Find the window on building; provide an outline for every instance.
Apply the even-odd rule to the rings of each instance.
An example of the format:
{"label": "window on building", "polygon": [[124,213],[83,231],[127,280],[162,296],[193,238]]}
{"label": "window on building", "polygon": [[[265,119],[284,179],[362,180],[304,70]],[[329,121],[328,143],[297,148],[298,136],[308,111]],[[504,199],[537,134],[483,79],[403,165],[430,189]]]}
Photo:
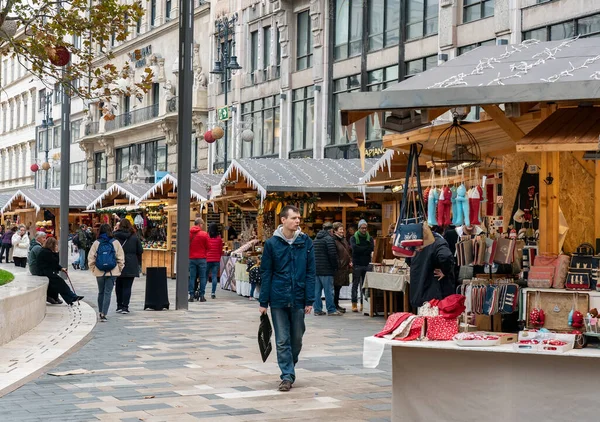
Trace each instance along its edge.
{"label": "window on building", "polygon": [[334,59],[339,60],[360,55],[362,50],[363,18],[363,5],[361,0],[336,0],[335,33],[335,40]]}
{"label": "window on building", "polygon": [[[225,51],[223,50],[227,45],[227,52],[228,50],[230,56],[234,54],[232,39],[228,40],[226,45],[224,42],[220,45],[221,51]],[[227,89],[229,93],[231,90],[231,85],[232,77],[231,70],[227,69],[226,68],[227,84]],[[225,89],[225,81],[221,74],[219,77],[221,82],[221,93],[223,93]],[[221,66],[225,66],[224,62]]]}
{"label": "window on building", "polygon": [[10,60],[11,71],[11,75],[10,79],[12,83],[15,79],[15,64],[16,58],[14,58]]}
{"label": "window on building", "polygon": [[54,96],[54,104],[57,104],[62,102],[62,98],[63,88],[61,84],[60,83],[56,83],[54,86],[54,92],[53,90]]}
{"label": "window on building", "polygon": [[94,160],[94,180],[95,184],[100,185],[97,187],[100,187],[107,182],[107,161],[106,156],[104,152],[95,153]]}
{"label": "window on building", "polygon": [[280,73],[281,57],[281,49],[280,38],[280,34],[278,29],[275,30],[276,34],[276,41],[275,39],[276,45],[276,77],[279,77]]}
{"label": "window on building", "polygon": [[24,97],[23,104],[23,125],[28,125],[29,121],[28,120],[28,98],[26,97]]}
{"label": "window on building", "polygon": [[3,77],[2,82],[3,84],[7,84],[9,83],[8,78],[8,60],[4,60],[2,63],[3,73]]}
{"label": "window on building", "polygon": [[154,105],[158,105],[160,100],[160,85],[157,83],[153,83],[152,86],[152,104]]}
{"label": "window on building", "polygon": [[60,186],[60,170],[55,167],[53,167],[52,170],[52,180],[51,184],[52,188],[59,188]]}
{"label": "window on building", "polygon": [[271,65],[271,26],[263,27],[263,67],[266,71]]}
{"label": "window on building", "polygon": [[10,102],[9,104],[10,110],[10,114],[9,129],[12,130],[14,129],[14,109],[15,105],[14,102]]}
{"label": "window on building", "polygon": [[469,51],[473,50],[478,47],[483,46],[491,46],[496,45],[496,40],[494,39],[490,39],[492,40],[489,40],[472,44],[460,47],[458,47],[458,55],[460,55],[464,54]]}
{"label": "window on building", "polygon": [[152,28],[153,27],[156,25],[156,18],[157,0],[151,0],[150,20],[150,24]]}
{"label": "window on building", "polygon": [[138,35],[141,34],[142,28],[142,18],[138,18],[137,22],[136,23],[136,32]]}
{"label": "window on building", "polygon": [[465,23],[492,16],[494,15],[494,0],[464,0],[463,8],[463,23]]}
{"label": "window on building", "polygon": [[333,81],[333,98],[335,122],[334,127],[334,135],[330,141],[330,145],[339,144],[346,144],[350,142],[356,142],[356,138],[355,133],[345,134],[342,133],[340,109],[339,106],[339,94],[343,93],[360,91],[361,85],[360,75],[354,75],[349,77],[338,79]]}
{"label": "window on building", "polygon": [[428,70],[432,68],[437,67],[438,63],[437,55],[433,55],[426,57],[406,62],[405,63],[405,71],[406,77],[412,76],[418,73]]}
{"label": "window on building", "polygon": [[52,144],[53,148],[60,148],[61,144],[61,124],[57,123],[53,128],[52,130],[53,134],[52,138],[53,140]]}
{"label": "window on building", "polygon": [[165,140],[157,140],[144,143],[131,145],[124,148],[117,149],[115,157],[116,167],[116,181],[126,181],[130,170],[133,170],[133,166],[137,166],[136,170],[139,178],[151,183],[154,183],[154,176],[156,171],[166,171],[167,161],[167,148]]}
{"label": "window on building", "polygon": [[296,64],[296,70],[303,70],[312,67],[313,43],[309,11],[308,10],[297,14],[297,23]]}
{"label": "window on building", "polygon": [[71,122],[71,129],[70,131],[71,143],[77,143],[81,136],[81,126],[82,120],[80,119],[75,121]]}
{"label": "window on building", "polygon": [[542,41],[556,41],[579,36],[583,38],[590,37],[596,37],[600,36],[600,14],[588,16],[563,22],[523,32],[523,40],[536,39]]}
{"label": "window on building", "polygon": [[198,169],[198,154],[199,142],[198,137],[197,137],[195,132],[193,132],[192,135],[192,141],[191,143],[192,147],[191,151],[192,157],[191,163],[193,171]]}
{"label": "window on building", "polygon": [[21,102],[19,101],[15,101],[16,113],[16,128],[19,128],[21,125]]}
{"label": "window on building", "polygon": [[399,40],[400,14],[400,0],[368,0],[369,16],[369,50],[372,51],[398,44]]}
{"label": "window on building", "polygon": [[167,20],[169,20],[171,19],[171,15],[172,1],[170,0],[166,0],[166,6],[165,15]]}
{"label": "window on building", "polygon": [[250,38],[250,54],[251,68],[251,72],[255,72],[258,68],[259,46],[258,31],[252,31]]}
{"label": "window on building", "polygon": [[[392,84],[398,82],[398,64],[384,68],[375,70],[368,72],[367,91],[381,91],[387,88]],[[381,140],[384,133],[381,126],[384,123],[380,121],[379,113],[375,117],[373,120],[367,118],[367,135],[366,140]]]}
{"label": "window on building", "polygon": [[77,34],[74,34],[73,37],[72,41],[73,45],[76,49],[80,49],[81,47],[81,36]]}
{"label": "window on building", "polygon": [[45,107],[46,97],[46,90],[44,89],[42,89],[38,98],[38,111],[44,111]]}
{"label": "window on building", "polygon": [[314,118],[314,86],[310,86],[305,88],[295,89],[292,93],[292,151],[312,150],[314,144],[314,136],[313,132]]}
{"label": "window on building", "polygon": [[439,0],[408,0],[407,5],[407,16],[406,37],[408,40],[427,36],[437,34],[438,30],[438,22]]}
{"label": "window on building", "polygon": [[244,142],[242,148],[242,157],[246,158],[251,157],[277,156],[279,152],[280,134],[280,98],[278,94],[242,104],[242,121],[246,124],[250,124],[255,137],[252,142]]}
{"label": "window on building", "polygon": [[70,164],[70,185],[80,185],[85,184],[87,161],[83,161]]}

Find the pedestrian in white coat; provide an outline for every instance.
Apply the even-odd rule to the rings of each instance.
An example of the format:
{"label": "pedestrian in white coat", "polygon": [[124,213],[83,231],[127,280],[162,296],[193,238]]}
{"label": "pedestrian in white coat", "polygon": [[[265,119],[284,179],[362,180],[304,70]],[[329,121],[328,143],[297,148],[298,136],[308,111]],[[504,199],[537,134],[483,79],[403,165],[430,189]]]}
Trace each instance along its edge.
{"label": "pedestrian in white coat", "polygon": [[20,225],[18,231],[12,236],[13,254],[13,259],[16,267],[21,267],[26,268],[27,264],[27,258],[29,250],[30,242],[29,236],[24,225]]}

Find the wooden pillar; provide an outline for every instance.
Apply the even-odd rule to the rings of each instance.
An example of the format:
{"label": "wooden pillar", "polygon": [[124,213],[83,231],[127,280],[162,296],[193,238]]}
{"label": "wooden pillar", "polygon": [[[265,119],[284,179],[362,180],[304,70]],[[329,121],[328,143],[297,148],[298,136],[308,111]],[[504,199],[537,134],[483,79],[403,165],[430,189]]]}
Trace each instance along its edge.
{"label": "wooden pillar", "polygon": [[[540,233],[539,246],[539,253],[559,254],[559,193],[560,183],[559,160],[560,159],[559,152],[542,152],[541,162],[540,183],[540,218],[539,229]],[[550,176],[553,178],[552,184],[546,184],[546,178]]]}
{"label": "wooden pillar", "polygon": [[346,206],[345,208],[344,206],[342,209],[342,222],[344,229],[344,233],[346,230],[347,210]]}
{"label": "wooden pillar", "polygon": [[600,239],[600,161],[595,161],[595,183],[594,194],[595,224],[595,228],[594,232],[595,234],[596,244],[598,244],[598,239]]}

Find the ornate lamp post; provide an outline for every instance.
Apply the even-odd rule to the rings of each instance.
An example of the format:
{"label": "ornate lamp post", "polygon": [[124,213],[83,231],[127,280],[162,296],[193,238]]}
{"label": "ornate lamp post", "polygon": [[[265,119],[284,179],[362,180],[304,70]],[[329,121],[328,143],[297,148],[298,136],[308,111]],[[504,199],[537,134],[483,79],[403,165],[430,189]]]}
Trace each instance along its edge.
{"label": "ornate lamp post", "polygon": [[[238,19],[237,12],[229,18],[223,17],[215,21],[215,34],[217,42],[217,54],[212,74],[220,75],[221,79],[224,84],[224,102],[226,107],[229,107],[228,102],[229,78],[231,72],[242,69],[238,62],[235,53],[235,25]],[[226,171],[228,163],[228,125],[225,121],[224,134],[224,171]],[[229,41],[231,41],[231,49],[229,46]]]}
{"label": "ornate lamp post", "polygon": [[53,92],[52,91],[45,93],[44,102],[44,112],[45,114],[41,126],[45,131],[45,145],[44,149],[45,155],[44,163],[42,164],[42,168],[45,172],[44,181],[44,188],[48,190],[49,170],[49,132],[50,128],[54,127],[54,122],[52,116],[52,100]]}

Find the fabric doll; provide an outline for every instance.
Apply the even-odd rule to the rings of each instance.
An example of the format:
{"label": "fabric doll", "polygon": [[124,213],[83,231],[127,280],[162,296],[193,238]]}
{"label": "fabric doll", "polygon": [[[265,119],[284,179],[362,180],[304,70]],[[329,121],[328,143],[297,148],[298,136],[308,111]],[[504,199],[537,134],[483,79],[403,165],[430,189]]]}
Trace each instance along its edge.
{"label": "fabric doll", "polygon": [[451,219],[450,219],[452,203],[452,192],[448,186],[441,187],[439,198],[437,212],[437,221],[440,226],[445,227],[451,224]]}
{"label": "fabric doll", "polygon": [[470,190],[468,194],[470,214],[469,212],[469,218],[472,225],[480,225],[481,223],[479,219],[481,200],[482,202],[483,191],[480,186],[476,186]]}
{"label": "fabric doll", "polygon": [[432,188],[429,193],[427,206],[428,212],[428,222],[429,226],[437,226],[438,224],[437,220],[436,215],[437,206],[439,198],[439,192],[437,188]]}
{"label": "fabric doll", "polygon": [[464,225],[468,227],[472,225],[470,224],[469,207],[469,202],[466,196],[467,191],[465,186],[462,183],[457,190],[457,196],[456,200],[457,204],[457,212],[456,225],[459,226]]}
{"label": "fabric doll", "polygon": [[450,189],[452,194],[451,200],[452,208],[452,224],[456,226],[457,224],[458,226],[457,219],[458,212],[457,195],[457,190],[456,186],[452,186]]}

